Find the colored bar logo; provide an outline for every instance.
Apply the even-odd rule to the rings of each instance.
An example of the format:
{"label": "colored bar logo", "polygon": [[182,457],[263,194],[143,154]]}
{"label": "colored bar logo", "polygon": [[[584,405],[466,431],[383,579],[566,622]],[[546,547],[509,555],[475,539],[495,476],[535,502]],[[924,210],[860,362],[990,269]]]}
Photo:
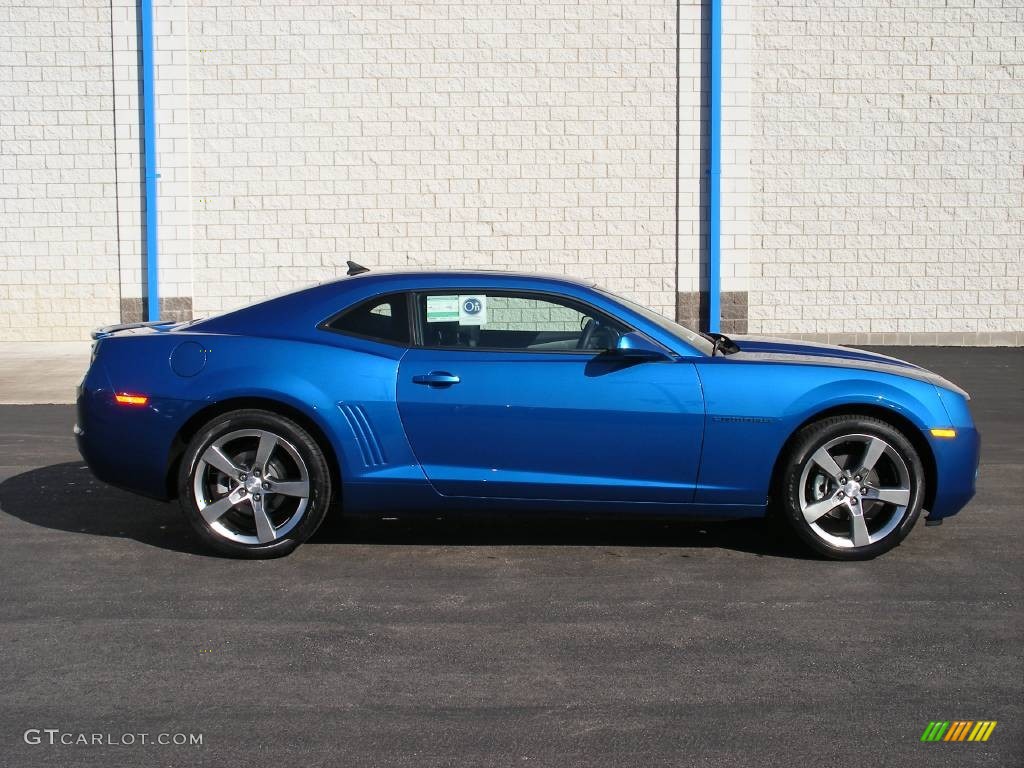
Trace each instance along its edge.
{"label": "colored bar logo", "polygon": [[980,742],[987,741],[995,728],[997,721],[930,721],[921,736],[921,742],[936,742],[940,741],[951,742],[973,741]]}

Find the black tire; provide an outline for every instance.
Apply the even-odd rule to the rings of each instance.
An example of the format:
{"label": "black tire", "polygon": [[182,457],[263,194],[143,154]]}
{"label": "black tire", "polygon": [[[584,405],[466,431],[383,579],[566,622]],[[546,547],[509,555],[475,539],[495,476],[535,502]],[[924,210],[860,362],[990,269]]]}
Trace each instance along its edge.
{"label": "black tire", "polygon": [[[779,515],[802,542],[823,557],[838,560],[867,560],[878,556],[899,545],[912,529],[920,514],[925,494],[925,472],[918,452],[903,432],[884,420],[868,416],[844,415],[826,418],[808,425],[798,432],[780,466],[777,486],[780,497]],[[870,448],[879,445],[875,437],[887,446],[878,457],[873,479],[865,474],[863,485],[855,479]],[[821,450],[825,451],[841,472],[838,481],[812,457],[822,457]],[[834,502],[839,505],[811,524],[807,519]],[[882,497],[906,499],[906,504],[884,501]],[[855,520],[857,509],[866,526],[861,529]],[[890,478],[884,482],[881,475],[901,479],[897,488]],[[844,542],[843,528],[849,529],[849,544]],[[863,454],[856,454],[857,445],[863,445]]]}
{"label": "black tire", "polygon": [[[247,409],[225,413],[214,418],[195,434],[184,452],[178,475],[179,503],[186,518],[204,544],[225,555],[249,559],[264,559],[287,555],[314,534],[323,521],[332,500],[331,474],[323,450],[308,432],[292,420],[265,410]],[[243,494],[242,498],[211,523],[202,514],[216,502],[228,504],[225,498],[232,494]],[[231,479],[211,450],[215,444],[231,466],[243,470],[240,476]],[[255,465],[264,439],[273,447],[260,472]],[[270,527],[258,528],[256,521],[256,508],[266,511]],[[308,496],[299,496],[303,491],[294,488],[304,488]],[[246,483],[258,485],[247,491]]]}

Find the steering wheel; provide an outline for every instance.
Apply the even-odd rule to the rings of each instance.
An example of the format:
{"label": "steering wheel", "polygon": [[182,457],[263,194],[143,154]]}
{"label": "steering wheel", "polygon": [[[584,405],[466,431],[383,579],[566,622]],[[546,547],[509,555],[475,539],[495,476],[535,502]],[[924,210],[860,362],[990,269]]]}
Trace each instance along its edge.
{"label": "steering wheel", "polygon": [[588,318],[583,326],[581,335],[575,347],[579,350],[584,350],[588,349],[596,333],[600,327],[597,321],[592,318]]}

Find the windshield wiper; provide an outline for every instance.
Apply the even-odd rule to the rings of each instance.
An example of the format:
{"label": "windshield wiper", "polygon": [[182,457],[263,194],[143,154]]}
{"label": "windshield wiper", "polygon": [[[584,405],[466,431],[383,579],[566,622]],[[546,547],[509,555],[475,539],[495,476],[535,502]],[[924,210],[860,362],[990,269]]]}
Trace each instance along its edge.
{"label": "windshield wiper", "polygon": [[724,334],[719,333],[701,332],[701,335],[713,343],[711,356],[714,357],[717,352],[721,351],[723,355],[733,354],[740,351],[739,347],[734,341]]}

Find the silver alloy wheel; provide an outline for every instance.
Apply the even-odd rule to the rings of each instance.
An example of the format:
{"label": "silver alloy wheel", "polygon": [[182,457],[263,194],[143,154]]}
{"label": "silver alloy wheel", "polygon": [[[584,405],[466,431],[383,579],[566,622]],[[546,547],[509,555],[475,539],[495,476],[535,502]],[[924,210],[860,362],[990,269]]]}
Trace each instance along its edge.
{"label": "silver alloy wheel", "polygon": [[894,447],[880,437],[857,433],[834,438],[816,450],[807,460],[801,474],[799,490],[800,507],[805,520],[815,535],[832,546],[843,548],[863,547],[882,540],[898,527],[910,502],[912,491],[907,463]]}
{"label": "silver alloy wheel", "polygon": [[308,469],[297,449],[284,438],[265,429],[244,429],[233,431],[216,439],[198,457],[193,474],[193,498],[197,509],[215,533],[234,542],[251,545],[272,543],[289,533],[303,518],[309,505],[310,485]]}

